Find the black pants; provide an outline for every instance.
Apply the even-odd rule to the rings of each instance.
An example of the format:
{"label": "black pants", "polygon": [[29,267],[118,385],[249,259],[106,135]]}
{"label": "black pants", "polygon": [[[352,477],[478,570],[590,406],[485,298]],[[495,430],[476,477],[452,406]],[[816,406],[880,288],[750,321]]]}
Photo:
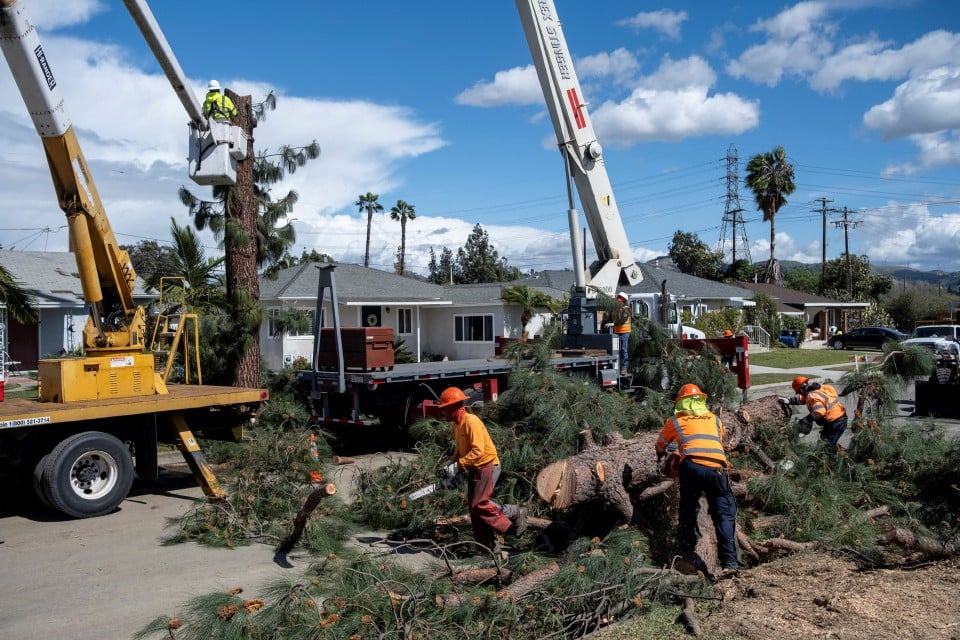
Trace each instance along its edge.
{"label": "black pants", "polygon": [[820,439],[827,441],[835,447],[846,428],[847,424],[847,417],[845,413],[843,416],[832,422],[823,421],[820,425],[821,426]]}
{"label": "black pants", "polygon": [[679,550],[683,553],[693,553],[700,536],[697,521],[700,509],[699,502],[701,495],[705,495],[716,533],[719,559],[723,568],[736,568],[739,564],[736,547],[735,530],[737,509],[735,499],[730,488],[729,479],[722,469],[704,466],[696,463],[688,458],[681,463],[679,477],[680,489],[679,521],[677,534]]}

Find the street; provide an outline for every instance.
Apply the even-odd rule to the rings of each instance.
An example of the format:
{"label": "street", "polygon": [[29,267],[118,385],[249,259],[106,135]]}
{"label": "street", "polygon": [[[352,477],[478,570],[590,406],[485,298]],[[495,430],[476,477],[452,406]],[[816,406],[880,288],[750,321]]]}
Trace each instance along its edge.
{"label": "street", "polygon": [[165,528],[168,518],[179,518],[202,493],[184,466],[182,471],[163,472],[160,487],[148,493],[135,489],[116,512],[107,516],[83,520],[60,519],[30,502],[6,506],[0,511],[0,603],[0,636],[7,638],[58,638],[74,640],[98,640],[128,638],[159,615],[173,615],[193,596],[240,586],[250,595],[274,578],[287,577],[308,565],[298,549],[290,557],[295,569],[283,569],[273,563],[273,547],[259,543],[233,549],[203,547],[193,543],[164,546],[162,540],[173,532]]}

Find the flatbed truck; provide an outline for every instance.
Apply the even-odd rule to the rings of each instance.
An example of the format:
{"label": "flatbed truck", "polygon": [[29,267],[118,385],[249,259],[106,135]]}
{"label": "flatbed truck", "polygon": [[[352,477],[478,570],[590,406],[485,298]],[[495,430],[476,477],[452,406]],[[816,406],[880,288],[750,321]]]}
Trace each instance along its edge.
{"label": "flatbed truck", "polygon": [[[318,265],[319,281],[315,317],[312,369],[298,372],[298,378],[310,386],[310,396],[318,409],[317,421],[324,424],[369,425],[376,423],[400,428],[416,418],[435,414],[436,401],[444,388],[458,386],[478,401],[494,402],[506,387],[509,375],[519,367],[528,366],[533,362],[506,358],[491,358],[405,363],[394,363],[392,332],[388,329],[344,328],[340,325],[334,263]],[[606,334],[610,343],[606,349],[569,349],[555,352],[547,366],[567,374],[593,378],[605,389],[630,388],[631,377],[619,375],[612,334]],[[390,349],[389,359],[385,361],[378,356],[366,360],[362,354],[363,347],[384,346]],[[360,341],[361,357],[353,362],[345,355],[356,351],[345,348],[345,336]],[[321,328],[321,318],[332,316],[332,327]],[[323,304],[328,295],[331,300],[328,308]],[[370,345],[371,341],[384,342],[384,345]]]}
{"label": "flatbed truck", "polygon": [[[179,448],[207,496],[222,497],[223,492],[199,448],[198,438],[237,439],[269,394],[264,389],[178,384],[168,384],[169,367],[158,366],[164,356],[168,365],[178,353],[174,344],[161,354],[146,339],[146,312],[134,299],[135,271],[129,255],[117,242],[65,106],[55,74],[27,11],[27,0],[0,0],[0,47],[42,143],[59,205],[67,217],[70,241],[89,314],[83,333],[83,355],[75,358],[48,358],[39,360],[37,397],[32,399],[0,398],[0,481],[30,484],[41,501],[69,517],[92,517],[111,513],[125,499],[136,474],[146,480],[157,479],[157,444],[172,443]],[[187,109],[197,141],[212,131],[168,46],[155,52]],[[235,154],[221,164],[205,162],[206,170],[222,169],[217,175],[192,175],[201,184],[228,184],[235,176]],[[142,23],[149,40],[162,41],[162,34],[142,0],[129,0],[134,17],[151,18]],[[196,315],[180,312],[177,326],[182,329],[193,318],[194,355],[198,354]],[[233,152],[228,143],[213,139],[206,147],[223,146],[223,156]],[[184,336],[183,366],[188,367],[188,339]],[[217,129],[229,132],[232,126],[224,124]],[[197,367],[195,381],[203,382]]]}

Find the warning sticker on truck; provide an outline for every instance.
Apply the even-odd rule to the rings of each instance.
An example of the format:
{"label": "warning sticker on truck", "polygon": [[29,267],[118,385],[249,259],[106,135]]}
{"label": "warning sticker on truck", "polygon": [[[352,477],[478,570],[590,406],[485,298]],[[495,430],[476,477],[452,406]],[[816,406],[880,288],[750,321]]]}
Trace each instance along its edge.
{"label": "warning sticker on truck", "polygon": [[0,421],[0,429],[15,428],[45,424],[50,424],[52,421],[50,416],[42,416],[40,417],[20,419],[16,420]]}
{"label": "warning sticker on truck", "polygon": [[110,367],[113,368],[126,367],[130,367],[134,366],[134,358],[131,356],[125,356],[121,357],[111,357],[110,362]]}

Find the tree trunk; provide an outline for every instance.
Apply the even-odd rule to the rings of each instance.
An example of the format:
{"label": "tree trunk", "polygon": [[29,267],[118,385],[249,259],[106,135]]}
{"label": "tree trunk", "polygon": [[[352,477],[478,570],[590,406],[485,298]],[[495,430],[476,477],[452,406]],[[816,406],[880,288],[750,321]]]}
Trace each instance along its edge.
{"label": "tree trunk", "polygon": [[[651,555],[660,563],[670,564],[674,552],[679,490],[677,483],[662,476],[656,461],[655,444],[659,436],[658,432],[639,433],[628,439],[617,433],[608,434],[601,445],[595,443],[589,430],[581,432],[580,453],[546,466],[536,475],[535,486],[538,496],[553,508],[564,509],[591,503],[620,515],[624,521],[641,526],[650,536]],[[724,424],[724,449],[729,450],[744,447],[757,454],[768,471],[774,467],[773,461],[761,452],[753,440],[755,428],[751,421],[751,414],[758,419],[783,420],[783,411],[775,398],[763,398],[747,404],[742,411],[721,413]],[[695,551],[709,572],[715,572],[718,564],[715,529],[706,502],[702,497],[698,524],[701,536]],[[730,483],[735,496],[746,496],[746,484]]]}
{"label": "tree trunk", "polygon": [[227,93],[235,103],[238,113],[235,121],[247,135],[247,154],[245,159],[237,163],[237,181],[225,208],[226,224],[235,227],[226,231],[224,235],[227,298],[231,307],[231,315],[237,327],[241,350],[235,365],[233,385],[240,387],[256,387],[260,385],[259,312],[259,282],[257,270],[257,241],[256,229],[258,210],[254,181],[254,143],[253,130],[257,124],[253,116],[251,96],[238,96],[228,89]]}
{"label": "tree trunk", "polygon": [[366,241],[364,263],[364,267],[369,267],[369,262],[370,239],[372,220],[373,210],[372,206],[368,205],[367,210],[367,220]]}

